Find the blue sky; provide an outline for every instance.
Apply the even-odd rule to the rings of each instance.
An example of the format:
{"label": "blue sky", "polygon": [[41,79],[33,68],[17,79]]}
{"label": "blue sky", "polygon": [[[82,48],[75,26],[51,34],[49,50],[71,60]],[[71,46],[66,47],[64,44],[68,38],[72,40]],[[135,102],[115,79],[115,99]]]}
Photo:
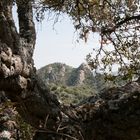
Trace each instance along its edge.
{"label": "blue sky", "polygon": [[78,44],[76,41],[77,36],[73,27],[72,22],[67,16],[66,16],[62,18],[62,20],[54,25],[53,26],[54,21],[49,21],[45,20],[41,23],[36,23],[37,38],[36,47],[34,55],[35,66],[38,68],[39,68],[48,64],[56,62],[61,62],[69,65],[74,67],[78,67],[81,63],[85,62],[86,55],[93,51],[91,50],[98,45],[98,40],[96,35],[89,38],[89,40],[86,44],[84,41],[80,41]]}
{"label": "blue sky", "polygon": [[[47,21],[46,19],[41,23],[39,23],[35,22],[36,26],[36,29],[37,37],[34,55],[34,60],[36,68],[38,69],[48,64],[56,62],[60,62],[74,67],[78,67],[81,63],[86,62],[85,59],[87,54],[91,53],[93,48],[95,48],[99,44],[98,42],[99,40],[97,35],[91,36],[90,36],[88,41],[86,44],[84,41],[80,41],[79,43],[76,42],[77,36],[71,20],[65,15],[64,15],[60,17],[60,21],[58,22],[54,25],[54,20]],[[13,8],[14,12],[14,19],[17,26],[18,28],[18,20],[16,11],[16,7]]]}

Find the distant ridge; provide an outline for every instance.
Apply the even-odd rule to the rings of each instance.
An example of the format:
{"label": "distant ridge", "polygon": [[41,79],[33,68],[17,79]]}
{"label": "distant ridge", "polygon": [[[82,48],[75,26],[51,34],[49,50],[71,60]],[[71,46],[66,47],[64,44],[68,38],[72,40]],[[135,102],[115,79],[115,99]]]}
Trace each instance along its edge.
{"label": "distant ridge", "polygon": [[80,86],[84,84],[92,85],[93,77],[93,76],[92,72],[87,64],[83,63],[77,68],[74,68],[65,64],[61,63],[52,63],[54,64],[50,64],[46,66],[45,66],[38,70],[38,74],[43,80],[49,84],[53,83],[58,85],[75,86]]}
{"label": "distant ridge", "polygon": [[[77,68],[74,68],[63,63],[52,63],[54,64],[50,64],[43,67],[37,71],[38,75],[45,83],[50,89],[52,92],[58,96],[59,100],[63,102],[64,103],[78,103],[89,96],[92,96],[99,93],[106,88],[116,86],[113,81],[105,81],[104,79],[104,75],[99,73],[95,75],[94,73],[94,75],[87,64],[83,63]],[[117,81],[117,85],[118,85],[123,82],[118,78]]]}

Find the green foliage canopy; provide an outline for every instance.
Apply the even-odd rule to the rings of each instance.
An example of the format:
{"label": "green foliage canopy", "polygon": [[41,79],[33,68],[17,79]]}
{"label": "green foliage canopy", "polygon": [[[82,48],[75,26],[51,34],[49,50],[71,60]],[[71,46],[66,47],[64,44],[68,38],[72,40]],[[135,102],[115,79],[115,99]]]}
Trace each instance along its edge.
{"label": "green foliage canopy", "polygon": [[127,78],[131,79],[135,75],[139,75],[140,63],[139,58],[140,60],[140,4],[139,0],[40,0],[39,3],[41,8],[38,11],[38,18],[42,17],[44,11],[49,10],[56,12],[60,14],[65,13],[69,15],[73,21],[74,27],[78,32],[81,39],[87,40],[89,34],[97,32],[100,36],[100,46],[92,50],[97,54],[92,56],[92,53],[87,56],[87,60],[89,64],[92,68],[96,70],[101,71],[106,74],[112,72],[112,68],[115,66],[118,71],[118,74],[122,76],[127,79]]}

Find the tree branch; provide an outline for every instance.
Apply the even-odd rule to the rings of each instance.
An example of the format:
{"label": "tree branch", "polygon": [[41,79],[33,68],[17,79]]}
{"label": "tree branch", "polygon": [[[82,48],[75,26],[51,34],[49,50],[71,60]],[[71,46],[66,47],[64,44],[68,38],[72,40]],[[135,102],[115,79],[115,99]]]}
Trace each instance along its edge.
{"label": "tree branch", "polygon": [[103,34],[107,34],[107,33],[111,34],[113,32],[118,28],[124,24],[130,21],[135,20],[140,20],[140,15],[135,15],[137,16],[128,17],[124,18],[124,19],[117,23],[116,24],[114,27],[108,28],[102,28],[101,33]]}
{"label": "tree branch", "polygon": [[34,46],[31,47],[34,47],[36,38],[35,27],[33,20],[32,4],[32,2],[28,0],[17,0],[17,4],[18,10],[17,9],[19,21],[19,27],[20,37],[25,39],[28,42],[26,43],[30,43]]}
{"label": "tree branch", "polygon": [[19,38],[16,28],[15,24],[13,19],[12,12],[13,1],[11,0],[12,1],[6,0],[1,0],[0,5],[0,40],[4,43],[5,43],[10,47],[16,49],[19,45]]}
{"label": "tree branch", "polygon": [[140,20],[140,15],[135,15],[137,16],[127,17],[125,18],[121,21],[116,24],[116,28],[117,28],[126,23],[132,20]]}

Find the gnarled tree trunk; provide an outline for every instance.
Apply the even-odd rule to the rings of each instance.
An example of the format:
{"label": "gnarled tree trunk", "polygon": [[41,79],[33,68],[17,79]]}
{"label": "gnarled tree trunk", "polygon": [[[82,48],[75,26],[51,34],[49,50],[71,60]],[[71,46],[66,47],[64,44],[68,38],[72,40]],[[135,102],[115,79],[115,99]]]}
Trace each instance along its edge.
{"label": "gnarled tree trunk", "polygon": [[18,110],[26,120],[32,124],[32,125],[37,127],[43,123],[49,113],[49,118],[51,125],[53,128],[53,123],[57,121],[57,117],[59,117],[60,111],[59,107],[59,103],[54,95],[50,94],[48,90],[44,87],[40,80],[36,76],[36,70],[34,67],[33,57],[32,59],[36,38],[35,28],[33,20],[32,6],[32,2],[28,0],[17,0],[18,14],[19,24],[19,33],[18,33],[12,17],[12,10],[13,2],[8,0],[2,0],[0,3],[0,65],[1,63],[0,72],[0,90],[3,90],[13,102],[16,102],[16,106]]}
{"label": "gnarled tree trunk", "polygon": [[58,140],[62,139],[75,140],[110,140],[108,139],[117,140],[136,140],[140,138],[140,108],[140,87],[139,83],[135,82],[129,84],[120,88],[110,89],[106,90],[98,96],[90,97],[76,106],[65,106],[60,104],[57,99],[56,96],[51,93],[50,92],[36,75],[36,70],[34,67],[33,57],[32,59],[36,39],[35,28],[33,20],[32,5],[32,0],[17,0],[16,2],[18,10],[19,28],[19,34],[17,31],[12,15],[12,7],[13,1],[7,0],[1,0],[0,3],[0,91],[4,91],[9,98],[14,102],[16,107],[18,111],[25,120],[33,126],[39,129],[34,138],[36,140]]}

